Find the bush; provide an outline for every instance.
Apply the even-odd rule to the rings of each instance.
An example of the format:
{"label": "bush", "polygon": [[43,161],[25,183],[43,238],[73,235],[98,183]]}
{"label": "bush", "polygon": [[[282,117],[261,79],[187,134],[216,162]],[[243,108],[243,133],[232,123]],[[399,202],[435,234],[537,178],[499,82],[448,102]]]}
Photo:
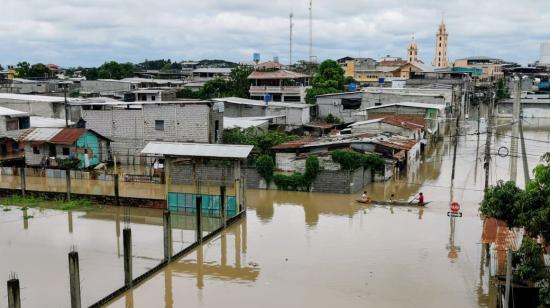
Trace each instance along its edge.
{"label": "bush", "polygon": [[320,170],[320,165],[319,160],[317,156],[309,156],[306,160],[305,167],[305,171],[304,175],[305,179],[311,183],[312,183],[317,176]]}
{"label": "bush", "polygon": [[256,160],[255,165],[256,165],[256,169],[261,176],[265,179],[268,185],[270,185],[269,184],[273,178],[274,168],[274,163],[272,157],[264,154],[264,155],[259,156]]}
{"label": "bush", "polygon": [[230,129],[224,130],[223,137],[223,144],[242,144],[253,145],[254,147],[250,160],[255,161],[255,158],[260,155],[267,154],[274,158],[274,153],[271,148],[282,143],[288,142],[297,139],[297,136],[275,131],[259,131],[254,128],[243,129],[236,128],[234,129]]}
{"label": "bush", "polygon": [[341,123],[340,119],[334,116],[333,114],[329,113],[325,119],[325,122],[332,124],[337,124]]}
{"label": "bush", "polygon": [[275,174],[273,179],[278,188],[284,190],[305,191],[309,190],[310,184],[305,178],[303,174],[296,172],[290,175]]}
{"label": "bush", "polygon": [[385,163],[383,159],[377,155],[373,154],[363,154],[356,152],[352,150],[336,150],[331,153],[332,160],[340,164],[342,169],[352,171],[362,167],[376,171],[383,171]]}
{"label": "bush", "polygon": [[514,261],[517,277],[524,282],[535,282],[544,278],[544,270],[543,249],[536,241],[528,237],[525,237],[522,242],[520,249],[514,255]]}

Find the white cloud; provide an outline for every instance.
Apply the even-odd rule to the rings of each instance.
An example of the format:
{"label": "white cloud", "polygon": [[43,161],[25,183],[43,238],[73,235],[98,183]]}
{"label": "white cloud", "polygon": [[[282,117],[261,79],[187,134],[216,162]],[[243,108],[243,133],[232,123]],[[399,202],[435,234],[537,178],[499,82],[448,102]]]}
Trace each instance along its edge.
{"label": "white cloud", "polygon": [[[22,61],[57,63],[63,65],[97,65],[107,60],[139,62],[144,59],[169,58],[176,60],[210,58],[221,58],[235,61],[249,60],[253,51],[261,52],[264,59],[277,55],[284,63],[288,58],[288,14],[292,11],[295,17],[294,46],[294,59],[306,59],[308,51],[308,0],[253,1],[249,0],[164,0],[160,1],[128,0],[0,0],[0,63],[6,64]],[[459,0],[455,1],[421,0],[314,0],[314,53],[319,59],[362,55],[376,58],[388,54],[404,57],[410,37],[414,33],[420,48],[420,57],[426,62],[432,62],[434,36],[443,12],[449,33],[449,55],[451,59],[473,55],[489,55],[523,63],[531,62],[538,57],[539,42],[550,39],[550,10],[543,10],[541,1],[533,0]]]}

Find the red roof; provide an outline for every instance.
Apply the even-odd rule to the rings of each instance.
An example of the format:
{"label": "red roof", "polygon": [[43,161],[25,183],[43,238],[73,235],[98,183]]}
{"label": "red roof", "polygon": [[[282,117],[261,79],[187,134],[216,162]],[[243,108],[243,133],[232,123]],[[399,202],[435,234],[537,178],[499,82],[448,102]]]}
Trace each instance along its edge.
{"label": "red roof", "polygon": [[397,60],[391,61],[385,60],[378,63],[378,66],[386,66],[393,67],[391,66],[399,67],[408,63],[408,61],[404,60]]}
{"label": "red roof", "polygon": [[280,69],[284,66],[279,63],[278,63],[271,61],[266,61],[268,62],[261,63],[256,66],[256,68],[261,69]]}
{"label": "red roof", "polygon": [[422,120],[415,120],[403,117],[397,115],[393,115],[393,116],[384,117],[381,122],[388,124],[404,128],[411,129],[423,129],[425,126]]}
{"label": "red roof", "polygon": [[304,139],[292,141],[285,143],[280,144],[273,147],[271,148],[275,150],[280,149],[278,150],[285,149],[293,149],[300,148],[303,146],[312,142],[312,139],[310,138],[304,138]]}
{"label": "red roof", "polygon": [[56,135],[52,138],[50,139],[49,143],[68,145],[74,144],[80,137],[83,134],[88,130],[84,128],[64,128]]}

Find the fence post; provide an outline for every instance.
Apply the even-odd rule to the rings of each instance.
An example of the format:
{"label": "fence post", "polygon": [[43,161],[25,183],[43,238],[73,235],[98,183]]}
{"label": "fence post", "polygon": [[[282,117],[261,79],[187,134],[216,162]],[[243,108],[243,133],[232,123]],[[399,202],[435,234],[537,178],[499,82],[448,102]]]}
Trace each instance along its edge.
{"label": "fence post", "polygon": [[165,261],[170,261],[172,256],[173,251],[172,246],[172,233],[171,218],[171,214],[169,210],[165,210],[163,214],[163,219],[164,225],[163,223],[164,237],[164,257]]}
{"label": "fence post", "polygon": [[224,185],[220,186],[220,200],[221,212],[221,216],[223,223],[223,227],[225,228],[227,227],[226,208],[226,187],[227,186]]}
{"label": "fence post", "polygon": [[115,200],[116,206],[120,206],[119,191],[119,175],[120,174],[116,173],[113,175],[114,179],[114,188]]}
{"label": "fence post", "polygon": [[12,278],[7,281],[8,304],[8,308],[21,308],[20,293],[20,287],[19,280],[13,276]]}
{"label": "fence post", "polygon": [[130,286],[132,286],[132,251],[131,234],[131,230],[130,228],[127,228],[123,229],[123,239],[124,261],[125,283],[125,285]]}
{"label": "fence post", "polygon": [[78,252],[73,251],[68,254],[69,262],[69,268],[70,278],[69,276],[70,284],[71,308],[80,308],[81,306],[80,280],[79,273],[79,261]]}
{"label": "fence post", "polygon": [[21,193],[23,197],[26,196],[26,172],[25,167],[21,167],[20,170],[21,189]]}
{"label": "fence post", "polygon": [[71,199],[71,182],[70,169],[65,169],[66,183],[66,191],[67,189],[66,197],[67,201],[70,201]]}
{"label": "fence post", "polygon": [[197,196],[196,199],[196,238],[197,242],[202,243],[202,228],[201,224],[202,220],[202,196]]}

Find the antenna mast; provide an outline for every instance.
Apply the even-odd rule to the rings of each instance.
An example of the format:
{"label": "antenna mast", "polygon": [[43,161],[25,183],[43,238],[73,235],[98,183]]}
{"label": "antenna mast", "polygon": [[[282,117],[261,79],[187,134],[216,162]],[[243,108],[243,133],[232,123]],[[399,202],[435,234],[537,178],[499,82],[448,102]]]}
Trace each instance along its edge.
{"label": "antenna mast", "polygon": [[310,63],[313,63],[313,51],[312,53],[313,45],[313,38],[312,19],[313,19],[312,12],[312,1],[314,0],[309,0],[309,59]]}
{"label": "antenna mast", "polygon": [[293,64],[292,57],[292,46],[293,28],[294,24],[293,23],[293,13],[290,13],[289,18],[290,16],[290,34],[289,39],[290,37],[289,48],[289,65],[291,65]]}

